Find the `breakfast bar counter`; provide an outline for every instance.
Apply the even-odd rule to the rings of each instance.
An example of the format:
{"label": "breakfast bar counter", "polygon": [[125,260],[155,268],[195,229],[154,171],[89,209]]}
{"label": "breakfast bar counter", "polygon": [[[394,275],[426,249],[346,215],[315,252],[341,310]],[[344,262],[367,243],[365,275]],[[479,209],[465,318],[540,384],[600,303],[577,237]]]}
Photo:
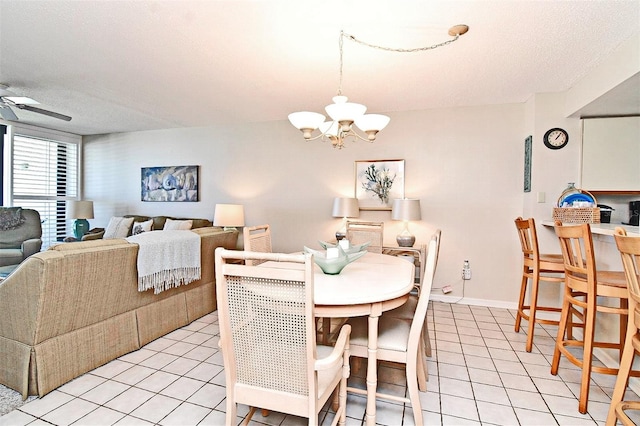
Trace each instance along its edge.
{"label": "breakfast bar counter", "polygon": [[[635,226],[612,223],[597,223],[595,224],[590,224],[592,234],[613,236],[615,233],[615,228],[620,227],[626,230],[627,235],[634,236],[640,236],[640,226]],[[551,220],[547,221],[543,221],[542,224],[544,226],[553,227],[555,223]],[[566,223],[563,225],[571,225],[571,223]]]}

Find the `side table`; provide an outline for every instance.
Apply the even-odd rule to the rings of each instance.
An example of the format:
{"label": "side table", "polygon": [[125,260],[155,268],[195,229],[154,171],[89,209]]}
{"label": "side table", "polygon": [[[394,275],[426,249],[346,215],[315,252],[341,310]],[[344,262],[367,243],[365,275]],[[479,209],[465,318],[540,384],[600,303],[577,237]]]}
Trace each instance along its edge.
{"label": "side table", "polygon": [[396,256],[405,255],[410,255],[414,257],[414,263],[416,267],[415,282],[419,288],[421,286],[424,278],[422,271],[426,257],[426,244],[422,244],[416,247],[383,246],[382,253],[384,254]]}

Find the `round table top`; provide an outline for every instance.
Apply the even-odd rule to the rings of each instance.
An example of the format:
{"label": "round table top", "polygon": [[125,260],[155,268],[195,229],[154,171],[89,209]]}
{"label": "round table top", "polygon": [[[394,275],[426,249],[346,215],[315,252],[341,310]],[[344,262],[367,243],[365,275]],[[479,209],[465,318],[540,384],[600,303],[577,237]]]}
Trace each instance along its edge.
{"label": "round table top", "polygon": [[314,265],[315,270],[314,279],[314,301],[316,305],[356,305],[383,302],[403,296],[409,293],[414,285],[414,279],[415,269],[413,264],[399,257],[373,253],[368,253],[361,258],[349,264],[337,275],[325,275],[318,266]]}

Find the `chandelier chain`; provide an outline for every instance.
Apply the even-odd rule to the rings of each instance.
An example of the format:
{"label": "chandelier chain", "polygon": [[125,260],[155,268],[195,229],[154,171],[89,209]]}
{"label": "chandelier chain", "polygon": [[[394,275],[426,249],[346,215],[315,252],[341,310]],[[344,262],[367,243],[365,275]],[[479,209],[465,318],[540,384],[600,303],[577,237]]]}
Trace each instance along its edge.
{"label": "chandelier chain", "polygon": [[345,37],[352,41],[371,48],[387,51],[405,53],[409,53],[422,51],[431,50],[436,48],[445,46],[456,41],[461,36],[457,33],[452,39],[439,43],[429,46],[414,48],[407,49],[401,48],[394,48],[376,45],[368,43],[364,41],[358,39],[354,36],[341,31],[341,39]]}
{"label": "chandelier chain", "polygon": [[343,41],[345,37],[350,40],[356,43],[375,49],[386,51],[404,53],[410,53],[431,50],[442,47],[454,42],[460,38],[460,34],[456,34],[452,39],[429,46],[405,49],[406,48],[394,48],[376,45],[363,41],[350,34],[346,33],[341,29],[339,43],[340,65],[338,95],[342,95],[343,67]]}

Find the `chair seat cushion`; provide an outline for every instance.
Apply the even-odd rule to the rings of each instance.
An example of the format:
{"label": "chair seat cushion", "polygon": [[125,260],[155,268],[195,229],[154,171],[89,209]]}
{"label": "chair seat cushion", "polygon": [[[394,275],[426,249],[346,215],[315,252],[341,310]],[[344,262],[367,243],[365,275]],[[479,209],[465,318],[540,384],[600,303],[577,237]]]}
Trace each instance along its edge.
{"label": "chair seat cushion", "polygon": [[[411,325],[411,321],[406,319],[396,318],[383,314],[378,323],[378,349],[383,349],[397,351],[407,351],[407,347]],[[350,346],[368,346],[368,317],[358,317],[349,319],[348,323],[352,328],[350,342]]]}

